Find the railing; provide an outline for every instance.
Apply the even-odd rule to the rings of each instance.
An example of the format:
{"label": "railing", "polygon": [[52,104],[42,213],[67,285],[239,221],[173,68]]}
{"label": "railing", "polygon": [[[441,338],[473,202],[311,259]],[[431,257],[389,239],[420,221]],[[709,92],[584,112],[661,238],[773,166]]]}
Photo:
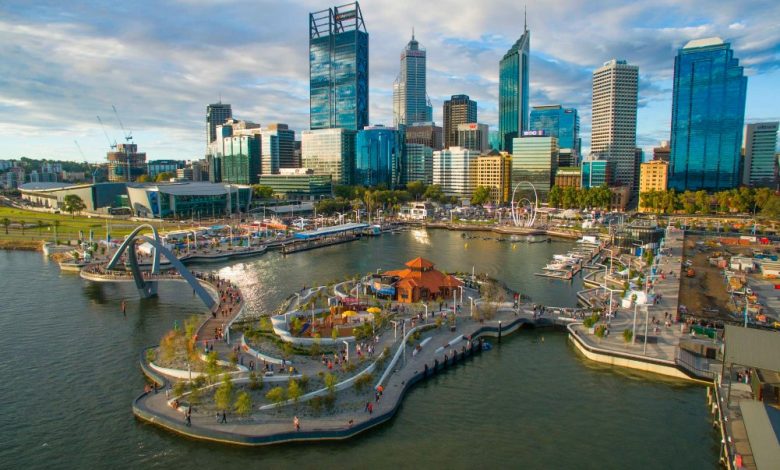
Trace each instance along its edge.
{"label": "railing", "polygon": [[716,373],[711,371],[710,368],[712,361],[707,358],[695,355],[683,349],[678,348],[675,360],[676,364],[689,372],[695,376],[712,380],[714,380]]}

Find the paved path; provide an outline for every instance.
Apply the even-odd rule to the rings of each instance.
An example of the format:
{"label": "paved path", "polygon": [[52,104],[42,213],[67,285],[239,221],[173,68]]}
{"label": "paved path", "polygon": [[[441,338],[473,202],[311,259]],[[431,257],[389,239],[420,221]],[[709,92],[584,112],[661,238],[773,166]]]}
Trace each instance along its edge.
{"label": "paved path", "polygon": [[[681,325],[672,321],[670,326],[666,326],[664,320],[666,312],[671,314],[673,321],[677,313],[682,257],[683,232],[676,230],[670,230],[663,246],[670,251],[669,256],[661,255],[656,273],[664,273],[665,279],[659,276],[654,281],[651,292],[661,296],[661,300],[656,304],[649,306],[645,315],[643,306],[637,309],[635,344],[626,344],[621,333],[626,329],[631,330],[634,324],[634,309],[618,308],[615,316],[609,323],[609,335],[602,339],[590,334],[582,324],[574,326],[580,338],[591,346],[623,353],[627,352],[667,361],[674,361],[679,341],[689,336],[681,334]],[[648,338],[655,338],[657,342],[647,344],[646,353],[642,339],[647,324]],[[613,305],[619,306],[618,293],[614,293]],[[653,323],[653,318],[659,320],[658,331]]]}

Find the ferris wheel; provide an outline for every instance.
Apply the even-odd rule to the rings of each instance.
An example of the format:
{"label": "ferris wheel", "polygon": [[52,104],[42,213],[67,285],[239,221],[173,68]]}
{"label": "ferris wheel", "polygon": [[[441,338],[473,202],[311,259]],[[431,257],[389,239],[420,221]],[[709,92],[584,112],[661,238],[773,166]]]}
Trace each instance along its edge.
{"label": "ferris wheel", "polygon": [[[527,181],[521,181],[516,184],[512,193],[511,206],[511,213],[513,224],[517,227],[533,227],[537,217],[538,201],[538,195],[535,186],[531,183]],[[522,184],[530,186],[533,191],[534,199],[533,201],[527,198],[523,197],[516,200],[517,192]]]}

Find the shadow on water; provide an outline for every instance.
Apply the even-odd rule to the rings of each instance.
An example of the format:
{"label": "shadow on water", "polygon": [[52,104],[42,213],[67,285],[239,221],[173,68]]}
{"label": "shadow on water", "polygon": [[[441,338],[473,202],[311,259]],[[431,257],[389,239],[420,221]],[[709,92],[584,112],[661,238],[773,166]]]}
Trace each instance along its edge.
{"label": "shadow on water", "polygon": [[83,290],[82,288],[85,297],[96,304],[103,305],[107,303],[106,293],[105,292],[103,283],[95,282],[90,282],[88,281],[84,283]]}

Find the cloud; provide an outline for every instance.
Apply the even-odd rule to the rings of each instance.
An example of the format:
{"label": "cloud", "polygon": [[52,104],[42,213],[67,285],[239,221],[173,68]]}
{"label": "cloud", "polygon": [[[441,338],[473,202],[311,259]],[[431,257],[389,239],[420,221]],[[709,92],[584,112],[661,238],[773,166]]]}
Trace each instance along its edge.
{"label": "cloud", "polygon": [[[8,0],[0,5],[0,158],[25,156],[81,158],[71,140],[78,139],[89,159],[102,159],[107,145],[95,116],[103,117],[112,138],[122,137],[110,105],[115,104],[139,145],[152,158],[194,158],[204,154],[205,105],[220,99],[233,105],[235,116],[262,123],[286,122],[299,131],[308,127],[308,13],[329,7],[321,1],[272,2],[265,0],[198,0],[118,2],[80,1],[73,2]],[[715,8],[704,0],[657,0],[589,2],[561,0],[528,3],[528,24],[531,31],[531,105],[558,103],[579,108],[585,147],[589,141],[592,70],[611,58],[622,58],[640,67],[640,101],[638,141],[643,147],[668,136],[673,62],[677,49],[692,39],[715,35],[728,39],[748,74],[761,76],[780,69],[780,28],[776,28],[780,5],[770,1],[723,2]],[[370,37],[370,122],[392,124],[392,83],[398,73],[399,55],[415,27],[416,37],[428,51],[428,92],[434,105],[434,118],[440,122],[442,102],[451,95],[465,93],[478,101],[480,121],[493,125],[497,122],[498,60],[523,32],[523,5],[513,0],[416,2],[411,0],[366,0],[361,5]],[[763,118],[747,110],[748,119]]]}

